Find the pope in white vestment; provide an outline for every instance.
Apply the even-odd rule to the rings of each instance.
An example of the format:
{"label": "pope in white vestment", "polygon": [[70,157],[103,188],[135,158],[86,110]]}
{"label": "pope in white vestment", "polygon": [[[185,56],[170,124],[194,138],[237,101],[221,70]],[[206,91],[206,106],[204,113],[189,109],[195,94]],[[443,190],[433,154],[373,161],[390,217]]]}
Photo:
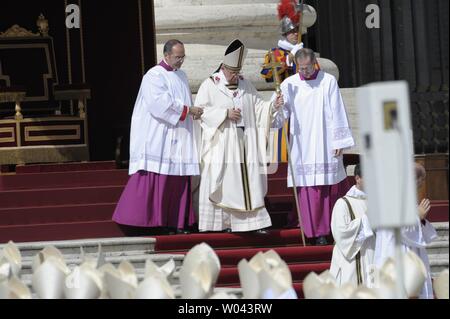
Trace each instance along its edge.
{"label": "pope in white vestment", "polygon": [[331,228],[335,244],[332,257],[330,272],[335,278],[338,285],[342,285],[350,283],[356,286],[362,285],[371,286],[370,277],[373,266],[373,261],[375,245],[375,237],[366,214],[367,210],[367,197],[363,190],[361,174],[358,164],[355,173],[356,185],[351,188],[345,197],[338,200],[333,209],[331,223]]}
{"label": "pope in white vestment", "polygon": [[[220,69],[202,83],[196,98],[195,105],[204,107],[204,112],[201,118],[202,135],[201,140],[201,174],[199,196],[199,231],[220,231],[228,229],[238,232],[258,230],[271,226],[271,219],[265,207],[264,199],[267,189],[266,165],[267,161],[266,154],[270,126],[277,113],[270,102],[266,102],[261,99],[253,85],[238,74],[245,55],[245,48],[239,40],[235,40],[227,49],[223,63]],[[237,78],[236,83],[229,83],[227,76]],[[232,120],[228,116],[237,116],[237,121]]]}

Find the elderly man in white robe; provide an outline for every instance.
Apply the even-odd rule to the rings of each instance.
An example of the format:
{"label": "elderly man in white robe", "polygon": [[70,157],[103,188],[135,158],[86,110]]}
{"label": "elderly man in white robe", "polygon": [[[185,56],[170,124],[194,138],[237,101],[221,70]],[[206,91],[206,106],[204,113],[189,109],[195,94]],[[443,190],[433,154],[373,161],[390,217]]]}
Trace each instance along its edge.
{"label": "elderly man in white robe", "polygon": [[[299,197],[300,210],[303,224],[303,231],[307,238],[314,239],[316,245],[327,245],[327,237],[330,233],[331,211],[337,199],[345,195],[349,188],[346,178],[346,173],[343,163],[343,150],[354,146],[354,141],[349,124],[345,107],[339,89],[337,81],[334,76],[323,71],[315,68],[317,61],[314,53],[311,49],[303,48],[297,52],[295,57],[299,72],[283,81],[281,88],[285,103],[284,110],[285,117],[290,119],[290,138],[292,162],[294,167],[295,180]],[[293,187],[290,169],[288,175],[288,187]]]}
{"label": "elderly man in white robe", "polygon": [[120,198],[113,216],[113,220],[122,226],[127,235],[137,235],[148,234],[148,227],[161,227],[170,231],[185,233],[189,227],[195,223],[195,217],[192,204],[190,176],[199,175],[199,164],[197,148],[195,142],[193,117],[199,117],[203,112],[201,108],[193,107],[192,98],[186,74],[180,70],[185,57],[185,51],[183,43],[175,39],[167,42],[164,47],[164,58],[159,64],[148,71],[143,78],[132,115],[130,145],[130,157],[129,172],[130,178]]}
{"label": "elderly man in white robe", "polygon": [[[411,250],[419,256],[423,262],[427,271],[427,279],[419,296],[420,299],[434,299],[431,274],[428,256],[426,249],[427,245],[437,238],[437,233],[433,226],[426,218],[431,207],[429,199],[424,198],[418,206],[417,222],[414,226],[402,227],[401,232],[401,247],[404,252]],[[387,258],[395,256],[395,237],[394,230],[380,229],[376,231],[376,241],[374,263],[378,268],[382,267]],[[426,173],[424,168],[421,164],[415,163],[417,189],[419,189],[425,181]]]}
{"label": "elderly man in white robe", "polygon": [[266,209],[264,200],[267,190],[267,158],[266,154],[271,123],[282,113],[278,111],[283,104],[283,100],[280,96],[274,103],[263,101],[252,84],[239,75],[246,54],[246,50],[241,40],[234,40],[226,50],[223,62],[217,71],[201,85],[196,98],[195,105],[203,107],[204,112],[201,118],[201,174],[199,196],[199,231],[227,231],[238,232],[255,231],[261,233],[267,233],[266,228],[271,226],[271,219]]}
{"label": "elderly man in white robe", "polygon": [[345,196],[337,201],[333,209],[331,223],[331,229],[335,244],[333,251],[330,272],[335,277],[337,285],[344,285],[348,283],[358,286],[360,285],[371,286],[370,278],[373,267],[373,261],[375,246],[375,237],[366,214],[367,210],[367,197],[364,191],[363,180],[359,163],[355,168],[354,172],[356,184],[349,190]]}

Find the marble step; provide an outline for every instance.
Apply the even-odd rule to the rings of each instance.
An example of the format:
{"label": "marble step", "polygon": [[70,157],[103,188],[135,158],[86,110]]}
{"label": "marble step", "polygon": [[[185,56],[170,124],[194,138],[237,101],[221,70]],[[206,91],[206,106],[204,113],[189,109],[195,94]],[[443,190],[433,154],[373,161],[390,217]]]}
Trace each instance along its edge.
{"label": "marble step", "polygon": [[[243,293],[241,288],[218,287],[217,287],[214,288],[214,293],[225,293],[234,295],[239,299],[243,298]],[[181,289],[180,285],[173,285],[175,298],[177,299],[181,299]],[[36,293],[32,292],[32,299],[39,299]]]}
{"label": "marble step", "polygon": [[[181,298],[181,292],[179,276],[180,266],[177,266],[174,272],[168,278],[169,283],[174,288],[175,298]],[[223,292],[236,295],[238,298],[242,298],[242,288],[217,287],[216,287],[215,286],[214,293]],[[34,292],[32,286],[32,274],[31,273],[27,274],[24,274],[20,276],[21,281],[26,284],[32,293],[33,299],[37,299],[37,295]],[[137,278],[139,283],[144,279],[145,269],[136,269]]]}
{"label": "marble step", "polygon": [[434,278],[440,274],[443,270],[448,269],[449,269],[449,254],[447,253],[448,254],[443,254],[436,256],[429,256],[430,264],[430,268],[432,275],[433,279]]}
{"label": "marble step", "polygon": [[[158,267],[163,265],[172,259],[174,260],[176,266],[181,266],[185,255],[177,254],[157,254],[149,253],[147,254],[126,255],[120,256],[105,256],[106,262],[112,264],[116,267],[123,261],[128,261],[133,265],[135,269],[144,269],[146,260],[149,259],[153,261]],[[66,255],[64,257],[65,261],[69,268],[72,268],[77,265],[80,265],[82,261],[81,260],[80,255]],[[21,275],[32,274],[32,258],[23,260],[22,264]]]}
{"label": "marble step", "polygon": [[[255,86],[259,90],[271,90],[273,85],[265,83],[259,74],[265,53],[271,48],[276,47],[280,36],[279,24],[277,8],[279,0],[253,0],[247,1],[231,0],[218,2],[210,0],[198,0],[164,1],[160,0],[155,3],[155,23],[158,60],[162,59],[163,44],[170,39],[177,38],[185,44],[186,52],[186,58],[182,68],[187,74],[192,92],[197,92],[200,83],[211,75],[217,68],[229,43],[237,37],[244,42],[249,51],[247,58],[243,67],[243,73]],[[314,7],[308,6],[309,10],[304,12],[303,27],[303,33],[307,33],[307,28],[313,26],[318,17]],[[319,62],[323,69],[338,78],[339,74],[337,66],[331,61],[324,59]]]}
{"label": "marble step", "polygon": [[[156,239],[152,238],[124,237],[118,238],[109,238],[89,239],[77,240],[55,241],[42,242],[16,243],[24,260],[30,259],[45,247],[51,245],[52,245],[59,249],[63,255],[74,256],[79,255],[81,251],[79,247],[83,247],[84,252],[87,254],[93,254],[97,253],[99,244],[101,245],[104,255],[109,257],[150,253],[154,251]],[[0,245],[0,250],[2,249],[3,245]]]}
{"label": "marble step", "polygon": [[[181,267],[182,266],[176,266],[175,270],[169,277],[168,275],[168,280],[171,285],[179,285],[180,281],[179,278],[179,274]],[[32,274],[30,273],[25,273],[20,276],[20,280],[25,284],[31,289],[32,288],[31,283],[32,285]],[[144,280],[145,273],[145,269],[143,268],[137,268],[139,269],[135,269],[138,280],[139,283]],[[69,268],[73,269],[73,266]]]}
{"label": "marble step", "polygon": [[442,222],[440,223],[432,223],[437,232],[439,237],[446,237],[448,241],[449,235],[449,223],[447,222]]}
{"label": "marble step", "polygon": [[433,242],[428,245],[427,246],[427,251],[429,256],[434,255],[448,254],[449,252],[449,243],[447,239],[447,241],[443,241],[439,240]]}
{"label": "marble step", "polygon": [[[180,6],[206,6],[217,5],[218,1],[216,0],[155,0],[154,3],[155,8],[159,8],[163,7],[172,8]],[[245,3],[247,4],[251,4],[255,5],[265,3],[278,4],[280,0],[221,0],[219,4],[226,5],[233,5]]]}
{"label": "marble step", "polygon": [[[279,24],[277,8],[277,3],[250,3],[242,0],[240,3],[230,4],[217,3],[213,5],[201,5],[177,4],[177,11],[171,6],[155,7],[155,23],[157,36],[160,40],[161,35],[174,32],[177,30],[182,31],[181,35],[189,34],[198,29],[203,35],[208,32],[215,32],[220,37],[217,31],[225,29],[237,29],[241,31],[249,27],[259,27],[262,33],[266,27],[268,30],[268,34],[276,34],[278,30]],[[303,21],[303,33],[317,21],[317,13],[313,7],[308,6],[309,10],[304,10]]]}

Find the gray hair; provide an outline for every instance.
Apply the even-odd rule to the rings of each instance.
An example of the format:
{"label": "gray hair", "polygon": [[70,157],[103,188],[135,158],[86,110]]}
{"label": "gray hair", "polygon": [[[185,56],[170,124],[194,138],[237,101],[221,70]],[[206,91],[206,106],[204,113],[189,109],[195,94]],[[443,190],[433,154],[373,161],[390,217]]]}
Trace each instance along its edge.
{"label": "gray hair", "polygon": [[182,42],[176,39],[171,39],[166,42],[164,46],[163,53],[164,55],[169,54],[171,53],[174,46],[179,44],[181,45],[185,45]]}
{"label": "gray hair", "polygon": [[416,179],[423,178],[421,177],[425,178],[426,176],[426,171],[425,167],[421,164],[419,163],[415,163],[415,167]]}
{"label": "gray hair", "polygon": [[295,55],[295,61],[302,60],[309,58],[311,62],[314,62],[316,58],[315,54],[313,50],[308,48],[304,48],[297,51],[297,53]]}

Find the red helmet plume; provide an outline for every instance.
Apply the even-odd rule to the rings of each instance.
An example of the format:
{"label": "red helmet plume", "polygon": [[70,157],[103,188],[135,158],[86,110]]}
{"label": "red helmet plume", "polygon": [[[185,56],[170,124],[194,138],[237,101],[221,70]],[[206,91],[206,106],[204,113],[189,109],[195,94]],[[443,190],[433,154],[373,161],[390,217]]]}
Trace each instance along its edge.
{"label": "red helmet plume", "polygon": [[292,0],[281,0],[279,4],[278,5],[278,17],[280,20],[284,17],[287,16],[294,24],[298,24],[299,20],[299,16],[296,10],[296,2]]}

